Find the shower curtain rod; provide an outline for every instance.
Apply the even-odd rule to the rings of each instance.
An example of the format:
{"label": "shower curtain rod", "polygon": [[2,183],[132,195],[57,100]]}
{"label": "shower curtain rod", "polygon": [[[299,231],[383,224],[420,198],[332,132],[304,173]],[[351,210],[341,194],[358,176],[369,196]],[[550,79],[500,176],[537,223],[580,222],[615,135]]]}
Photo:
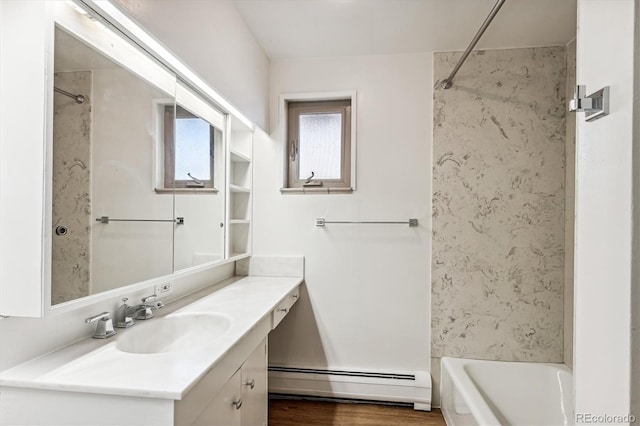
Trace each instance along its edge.
{"label": "shower curtain rod", "polygon": [[56,92],[68,97],[72,98],[79,104],[81,104],[85,102],[85,97],[82,95],[76,95],[58,88],[54,86],[54,89]]}
{"label": "shower curtain rod", "polygon": [[440,83],[443,89],[449,89],[452,85],[452,81],[455,76],[465,61],[496,15],[505,2],[507,0],[498,0],[467,48],[460,59],[448,77]]}

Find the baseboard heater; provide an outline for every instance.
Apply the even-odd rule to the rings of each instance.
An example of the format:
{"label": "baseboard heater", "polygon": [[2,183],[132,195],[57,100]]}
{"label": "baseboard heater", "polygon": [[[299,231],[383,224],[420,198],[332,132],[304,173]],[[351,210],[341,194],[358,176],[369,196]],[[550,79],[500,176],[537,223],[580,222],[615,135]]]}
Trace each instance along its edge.
{"label": "baseboard heater", "polygon": [[393,373],[335,370],[285,367],[279,366],[269,366],[269,393],[343,399],[404,403],[412,403],[416,410],[431,411],[431,377],[429,372]]}

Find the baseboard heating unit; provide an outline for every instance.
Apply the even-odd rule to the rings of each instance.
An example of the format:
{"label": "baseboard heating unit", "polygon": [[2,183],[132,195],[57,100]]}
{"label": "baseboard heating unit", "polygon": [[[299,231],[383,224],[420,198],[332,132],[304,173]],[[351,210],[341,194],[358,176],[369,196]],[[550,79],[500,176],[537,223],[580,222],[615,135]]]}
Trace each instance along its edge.
{"label": "baseboard heating unit", "polygon": [[270,393],[275,394],[300,395],[331,398],[338,398],[403,403],[412,403],[416,410],[431,411],[431,394],[432,386],[430,372],[390,373],[335,370],[284,367],[278,366],[270,366],[268,380]]}

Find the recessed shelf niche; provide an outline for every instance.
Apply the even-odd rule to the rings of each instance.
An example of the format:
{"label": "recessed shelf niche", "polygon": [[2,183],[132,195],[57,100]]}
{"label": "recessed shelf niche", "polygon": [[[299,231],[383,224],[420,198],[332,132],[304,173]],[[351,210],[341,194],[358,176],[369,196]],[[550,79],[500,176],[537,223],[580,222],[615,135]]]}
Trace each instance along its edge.
{"label": "recessed shelf niche", "polygon": [[252,198],[251,194],[252,184],[252,157],[253,131],[232,116],[230,118],[228,178],[229,185],[228,204],[228,234],[227,244],[229,258],[241,258],[251,255],[251,212]]}

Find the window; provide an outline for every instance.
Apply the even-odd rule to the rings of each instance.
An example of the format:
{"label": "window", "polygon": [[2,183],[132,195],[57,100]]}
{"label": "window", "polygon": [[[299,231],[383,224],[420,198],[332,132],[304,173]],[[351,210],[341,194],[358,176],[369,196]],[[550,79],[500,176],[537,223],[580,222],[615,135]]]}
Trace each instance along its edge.
{"label": "window", "polygon": [[286,187],[291,188],[324,188],[328,190],[332,188],[351,188],[352,163],[351,136],[352,119],[351,114],[351,99],[339,100],[307,101],[288,101],[287,106],[287,166]]}
{"label": "window", "polygon": [[180,106],[164,105],[164,188],[213,188],[214,164],[214,143],[216,136],[216,129],[206,121],[196,116]]}

